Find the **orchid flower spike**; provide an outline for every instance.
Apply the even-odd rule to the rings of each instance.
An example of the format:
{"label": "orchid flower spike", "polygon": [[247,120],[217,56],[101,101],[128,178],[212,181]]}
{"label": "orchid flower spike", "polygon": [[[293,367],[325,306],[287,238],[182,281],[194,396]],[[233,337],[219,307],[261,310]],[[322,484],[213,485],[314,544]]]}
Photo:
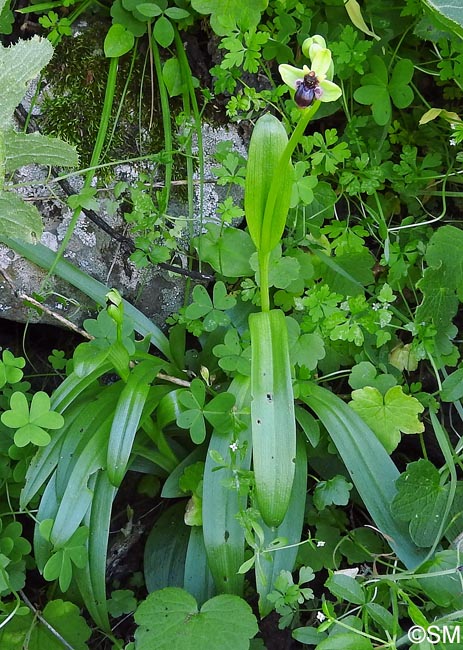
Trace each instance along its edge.
{"label": "orchid flower spike", "polygon": [[337,100],[342,94],[341,88],[331,81],[333,74],[333,65],[330,51],[326,46],[325,40],[320,36],[314,36],[305,40],[302,47],[304,53],[311,61],[311,67],[304,65],[302,69],[286,64],[280,64],[279,71],[282,79],[290,88],[296,91],[294,97],[295,101],[300,108],[305,108],[309,106],[316,100],[323,102],[331,102]]}

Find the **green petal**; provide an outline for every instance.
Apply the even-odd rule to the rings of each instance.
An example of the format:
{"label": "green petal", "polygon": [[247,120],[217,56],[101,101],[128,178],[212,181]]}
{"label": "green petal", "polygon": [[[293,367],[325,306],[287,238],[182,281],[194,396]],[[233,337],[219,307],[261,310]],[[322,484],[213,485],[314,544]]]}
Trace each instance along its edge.
{"label": "green petal", "polygon": [[279,67],[279,71],[284,83],[288,85],[293,91],[296,87],[296,81],[303,79],[305,74],[308,74],[309,70],[305,65],[303,69],[297,68],[288,64],[280,64]]}
{"label": "green petal", "polygon": [[320,98],[320,102],[329,102],[336,101],[342,94],[341,88],[334,83],[328,80],[323,80],[325,81],[320,82],[320,86],[323,90],[323,94]]}
{"label": "green petal", "polygon": [[311,52],[315,53],[312,59],[312,68],[316,73],[317,77],[326,75],[332,64],[331,54],[330,50],[326,48],[322,48],[316,44],[311,47]]}

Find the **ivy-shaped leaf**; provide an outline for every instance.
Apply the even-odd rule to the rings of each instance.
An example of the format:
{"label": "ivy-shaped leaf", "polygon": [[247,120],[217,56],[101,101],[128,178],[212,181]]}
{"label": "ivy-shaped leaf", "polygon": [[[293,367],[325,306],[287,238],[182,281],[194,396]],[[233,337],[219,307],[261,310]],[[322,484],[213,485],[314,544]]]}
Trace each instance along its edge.
{"label": "ivy-shaped leaf", "polygon": [[[26,647],[30,650],[63,650],[63,643],[30,611],[15,616],[5,625],[0,630],[0,647],[4,650],[15,650]],[[86,641],[91,637],[91,629],[79,612],[79,608],[73,603],[59,599],[49,601],[41,613],[41,617],[75,650],[89,650]]]}
{"label": "ivy-shaped leaf", "polygon": [[439,531],[442,522],[441,518],[448,500],[448,485],[442,485],[440,474],[431,462],[425,459],[421,459],[407,465],[406,471],[402,473],[395,483],[398,491],[391,505],[391,510],[395,517],[404,521],[408,521],[410,533],[417,546],[424,547],[432,546]]}
{"label": "ivy-shaped leaf", "polygon": [[331,505],[339,505],[343,506],[348,504],[350,490],[352,489],[353,485],[347,481],[345,477],[341,475],[336,475],[331,479],[317,483],[313,495],[313,500],[314,504],[318,510],[322,510]]}
{"label": "ivy-shaped leaf", "polygon": [[176,587],[169,587],[152,593],[139,606],[135,614],[135,620],[138,625],[135,635],[135,650],[173,650],[198,650],[205,647],[206,640],[208,650],[249,650],[249,640],[258,632],[256,619],[249,605],[240,597],[233,595],[219,595],[207,601],[200,610],[194,597],[184,590]]}
{"label": "ivy-shaped leaf", "polygon": [[54,411],[50,410],[50,398],[45,392],[41,391],[34,394],[30,407],[24,394],[17,391],[11,396],[10,403],[10,410],[4,412],[1,416],[2,423],[9,427],[17,430],[14,435],[14,441],[17,447],[23,447],[30,443],[40,446],[45,446],[50,442],[51,438],[46,429],[60,429],[64,424],[64,419],[62,415]]}
{"label": "ivy-shaped leaf", "polygon": [[409,434],[424,432],[424,425],[418,418],[418,414],[423,412],[424,408],[420,402],[414,397],[404,394],[401,386],[394,386],[388,390],[384,397],[377,388],[367,386],[352,392],[352,400],[349,404],[353,410],[357,412],[373,431],[390,454],[399,444],[401,437],[401,432]]}

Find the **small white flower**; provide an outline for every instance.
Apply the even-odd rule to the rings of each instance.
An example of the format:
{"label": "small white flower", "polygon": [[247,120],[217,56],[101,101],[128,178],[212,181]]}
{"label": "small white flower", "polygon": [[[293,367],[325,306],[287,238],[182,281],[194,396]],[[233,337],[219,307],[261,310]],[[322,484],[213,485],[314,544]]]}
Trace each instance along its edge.
{"label": "small white flower", "polygon": [[326,616],[320,611],[318,611],[316,617],[317,619],[320,623],[326,620]]}
{"label": "small white flower", "polygon": [[318,540],[316,546],[319,547],[324,547],[326,543],[326,542],[322,540]]}
{"label": "small white flower", "polygon": [[456,140],[455,138],[451,138],[449,141],[449,144],[452,146],[456,146],[457,142],[456,144]]}
{"label": "small white flower", "polygon": [[238,443],[235,441],[229,445],[229,448],[234,452],[238,451]]}

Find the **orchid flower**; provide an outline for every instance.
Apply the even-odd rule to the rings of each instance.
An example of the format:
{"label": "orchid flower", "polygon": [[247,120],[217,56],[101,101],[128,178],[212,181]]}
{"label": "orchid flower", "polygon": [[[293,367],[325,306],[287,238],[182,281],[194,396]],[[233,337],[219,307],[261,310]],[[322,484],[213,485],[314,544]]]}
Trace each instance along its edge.
{"label": "orchid flower", "polygon": [[295,100],[299,107],[304,108],[308,107],[316,100],[323,102],[331,102],[337,100],[342,94],[341,88],[331,81],[333,74],[333,65],[330,51],[326,46],[325,40],[320,36],[314,36],[305,40],[302,47],[303,52],[311,61],[311,67],[304,65],[302,69],[286,64],[280,64],[279,71],[282,79],[291,89],[295,90]]}

